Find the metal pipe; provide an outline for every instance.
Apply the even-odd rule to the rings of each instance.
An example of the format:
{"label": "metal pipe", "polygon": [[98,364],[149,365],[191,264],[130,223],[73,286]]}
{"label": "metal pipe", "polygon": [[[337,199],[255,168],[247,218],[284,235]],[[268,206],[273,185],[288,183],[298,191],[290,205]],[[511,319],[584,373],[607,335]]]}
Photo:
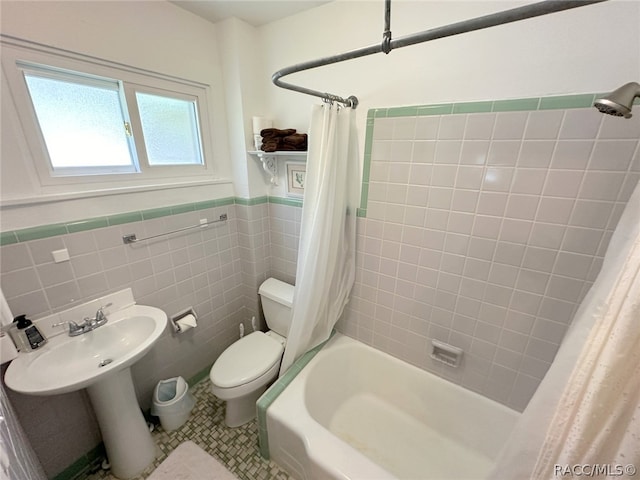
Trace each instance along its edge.
{"label": "metal pipe", "polygon": [[392,50],[391,43],[391,0],[385,0],[385,28],[383,33],[382,50],[386,55]]}
{"label": "metal pipe", "polygon": [[[389,50],[447,37],[544,15],[603,2],[608,0],[548,0],[540,2],[439,27],[409,35],[388,41]],[[300,63],[277,71],[272,75],[272,81],[276,86],[339,103],[355,109],[359,101],[355,96],[351,96],[346,99],[336,95],[307,88],[288,83],[281,80],[284,76],[322,66],[341,62],[385,51],[385,38],[380,45],[373,45],[356,49],[340,54]],[[390,17],[390,0],[384,0],[389,3],[385,5],[385,19]],[[389,31],[390,40],[390,29],[385,26]]]}

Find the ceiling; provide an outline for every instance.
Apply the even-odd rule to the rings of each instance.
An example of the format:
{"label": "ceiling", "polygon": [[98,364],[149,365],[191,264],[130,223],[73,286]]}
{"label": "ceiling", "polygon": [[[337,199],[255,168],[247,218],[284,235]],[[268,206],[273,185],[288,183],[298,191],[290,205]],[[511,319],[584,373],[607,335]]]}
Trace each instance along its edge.
{"label": "ceiling", "polygon": [[260,26],[274,21],[329,2],[330,1],[297,0],[293,1],[287,0],[229,0],[225,1],[219,0],[170,0],[170,2],[201,17],[214,23],[230,17],[236,17],[254,26]]}

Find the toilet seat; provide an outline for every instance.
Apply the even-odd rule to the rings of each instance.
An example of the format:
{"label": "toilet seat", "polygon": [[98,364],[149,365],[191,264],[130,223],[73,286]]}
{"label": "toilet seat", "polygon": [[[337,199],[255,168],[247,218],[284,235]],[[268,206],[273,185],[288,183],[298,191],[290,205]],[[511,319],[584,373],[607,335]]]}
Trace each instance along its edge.
{"label": "toilet seat", "polygon": [[227,348],[216,361],[211,369],[210,376],[213,385],[222,388],[233,388],[249,383],[263,375],[280,362],[284,347],[279,341],[260,331],[256,331],[240,339]]}

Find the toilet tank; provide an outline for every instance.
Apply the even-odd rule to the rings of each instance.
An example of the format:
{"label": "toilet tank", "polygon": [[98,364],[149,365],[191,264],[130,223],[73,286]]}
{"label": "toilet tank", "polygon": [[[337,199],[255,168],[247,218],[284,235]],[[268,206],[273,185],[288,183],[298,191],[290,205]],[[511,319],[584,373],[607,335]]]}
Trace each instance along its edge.
{"label": "toilet tank", "polygon": [[270,330],[285,337],[287,336],[291,320],[292,305],[294,290],[294,286],[278,280],[274,278],[269,278],[261,284],[259,289],[265,320]]}

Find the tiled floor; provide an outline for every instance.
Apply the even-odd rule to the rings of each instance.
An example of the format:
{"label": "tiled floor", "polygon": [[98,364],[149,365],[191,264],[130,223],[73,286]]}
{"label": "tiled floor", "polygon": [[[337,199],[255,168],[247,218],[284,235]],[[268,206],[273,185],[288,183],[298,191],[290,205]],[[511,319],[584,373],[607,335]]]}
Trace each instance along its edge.
{"label": "tiled floor", "polygon": [[[167,433],[159,425],[152,435],[161,453],[152,466],[148,467],[136,480],[146,479],[156,467],[179,445],[187,440],[191,440],[223,464],[240,479],[251,480],[292,479],[289,475],[272,462],[266,461],[259,454],[257,437],[258,433],[257,424],[255,420],[241,427],[232,429],[224,426],[224,404],[210,393],[208,379],[205,379],[190,389],[197,402],[189,420],[177,430]],[[82,480],[117,480],[107,471],[100,470],[84,476]]]}

